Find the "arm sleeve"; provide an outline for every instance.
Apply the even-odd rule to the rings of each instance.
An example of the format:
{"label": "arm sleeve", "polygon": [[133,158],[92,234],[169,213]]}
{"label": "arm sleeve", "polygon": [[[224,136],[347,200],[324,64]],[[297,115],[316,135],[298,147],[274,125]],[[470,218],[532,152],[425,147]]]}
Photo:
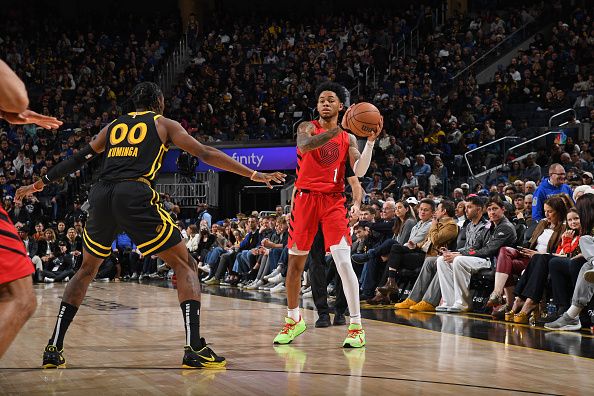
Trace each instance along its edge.
{"label": "arm sleeve", "polygon": [[71,157],[53,166],[43,178],[44,184],[47,184],[63,177],[81,168],[85,164],[98,155],[91,147],[88,143],[86,146]]}
{"label": "arm sleeve", "polygon": [[357,177],[361,177],[365,176],[370,164],[374,146],[375,141],[370,141],[368,140],[365,146],[360,158],[354,163],[353,170]]}

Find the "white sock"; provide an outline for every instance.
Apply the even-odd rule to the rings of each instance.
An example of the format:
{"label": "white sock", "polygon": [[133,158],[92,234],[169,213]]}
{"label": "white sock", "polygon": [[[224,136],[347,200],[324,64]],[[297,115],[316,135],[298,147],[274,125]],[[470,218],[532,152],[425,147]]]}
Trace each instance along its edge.
{"label": "white sock", "polygon": [[361,324],[359,292],[359,285],[358,280],[352,266],[350,254],[351,253],[350,248],[345,242],[343,247],[344,237],[340,245],[335,245],[330,247],[330,250],[343,285],[343,289],[347,302],[350,315],[350,324]]}
{"label": "white sock", "polygon": [[579,316],[579,315],[581,311],[583,309],[574,305],[570,305],[572,306],[567,310],[567,314],[570,318],[574,319]]}
{"label": "white sock", "polygon": [[287,313],[288,312],[287,316],[296,322],[300,321],[301,316],[299,307],[293,309],[289,309],[288,307]]}

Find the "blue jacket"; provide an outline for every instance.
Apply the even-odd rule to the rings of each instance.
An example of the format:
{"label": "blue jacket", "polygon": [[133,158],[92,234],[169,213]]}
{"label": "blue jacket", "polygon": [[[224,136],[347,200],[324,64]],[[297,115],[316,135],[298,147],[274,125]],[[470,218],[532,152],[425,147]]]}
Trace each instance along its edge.
{"label": "blue jacket", "polygon": [[134,243],[126,233],[121,233],[116,236],[116,238],[112,244],[112,250],[116,249],[120,250],[124,250],[129,247],[132,251],[136,249],[136,245]]}
{"label": "blue jacket", "polygon": [[573,193],[571,189],[568,185],[564,184],[558,187],[553,186],[550,182],[548,178],[543,178],[539,186],[535,192],[533,197],[532,210],[532,220],[536,223],[545,217],[544,210],[544,202],[550,197],[558,194],[565,193],[572,197]]}

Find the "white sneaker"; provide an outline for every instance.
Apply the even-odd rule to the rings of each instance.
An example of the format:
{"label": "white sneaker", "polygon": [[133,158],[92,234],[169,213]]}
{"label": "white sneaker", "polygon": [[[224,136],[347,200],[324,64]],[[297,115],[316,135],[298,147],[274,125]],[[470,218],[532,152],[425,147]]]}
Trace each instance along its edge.
{"label": "white sneaker", "polygon": [[272,284],[276,284],[283,283],[285,280],[285,276],[284,278],[280,272],[278,274],[273,277],[268,279],[268,282]]}
{"label": "white sneaker", "polygon": [[285,287],[284,283],[280,283],[271,289],[270,290],[271,293],[282,293],[286,291],[286,287]]}
{"label": "white sneaker", "polygon": [[302,280],[301,284],[303,288],[304,287],[308,286],[308,271],[304,271],[302,276]]}
{"label": "white sneaker", "polygon": [[303,293],[302,297],[305,298],[313,298],[313,295],[311,290],[308,291],[304,293]]}
{"label": "white sneaker", "polygon": [[281,266],[277,266],[274,271],[267,275],[263,277],[263,281],[264,280],[268,281],[271,277],[272,278],[277,275],[281,272],[280,267]]}
{"label": "white sneaker", "polygon": [[256,280],[256,281],[249,285],[244,289],[248,290],[256,290],[261,287],[265,283],[261,280]]}
{"label": "white sneaker", "polygon": [[130,280],[137,280],[139,279],[139,275],[137,273],[133,273],[131,277],[130,276]]}
{"label": "white sneaker", "polygon": [[435,308],[436,313],[437,312],[448,312],[448,310],[450,307],[446,305],[440,305]]}
{"label": "white sneaker", "polygon": [[96,281],[101,282],[109,282],[110,280],[110,278],[97,278]]}
{"label": "white sneaker", "polygon": [[301,293],[304,294],[310,292],[311,292],[311,286],[307,286],[309,287],[302,287],[301,289]]}
{"label": "white sneaker", "polygon": [[44,278],[44,282],[47,283],[54,283],[54,279],[53,278],[45,277]]}
{"label": "white sneaker", "polygon": [[152,273],[148,275],[149,279],[159,279],[163,277],[159,274],[155,272],[156,273]]}
{"label": "white sneaker", "polygon": [[67,277],[63,279],[63,282],[69,282],[70,278],[71,277]]}

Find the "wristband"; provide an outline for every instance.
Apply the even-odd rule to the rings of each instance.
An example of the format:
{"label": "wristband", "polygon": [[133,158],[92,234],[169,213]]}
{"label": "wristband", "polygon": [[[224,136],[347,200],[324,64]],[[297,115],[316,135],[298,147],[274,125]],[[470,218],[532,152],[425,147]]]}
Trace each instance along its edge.
{"label": "wristband", "polygon": [[251,176],[250,175],[250,180],[252,180],[253,182],[254,175],[255,177],[258,172],[257,170],[254,170]]}

